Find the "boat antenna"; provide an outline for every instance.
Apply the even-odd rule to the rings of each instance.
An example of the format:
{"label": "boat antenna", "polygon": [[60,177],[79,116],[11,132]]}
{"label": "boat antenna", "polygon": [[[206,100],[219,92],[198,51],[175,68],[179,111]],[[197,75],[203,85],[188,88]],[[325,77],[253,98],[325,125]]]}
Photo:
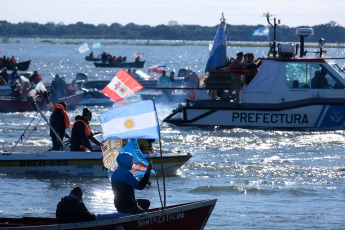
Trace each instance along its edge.
{"label": "boat antenna", "polygon": [[224,14],[222,11],[222,15],[220,19],[221,23],[222,23],[226,21],[226,17],[225,19]]}
{"label": "boat antenna", "polygon": [[273,55],[274,59],[275,58],[277,53],[276,48],[276,29],[278,24],[280,24],[280,19],[278,19],[278,23],[276,22],[276,18],[274,18],[273,23],[273,25],[270,21],[270,17],[272,16],[274,15],[272,15],[268,12],[266,13],[264,13],[264,15],[267,19],[268,24],[273,27],[273,31],[274,37],[272,46],[271,46],[269,51],[268,56]]}

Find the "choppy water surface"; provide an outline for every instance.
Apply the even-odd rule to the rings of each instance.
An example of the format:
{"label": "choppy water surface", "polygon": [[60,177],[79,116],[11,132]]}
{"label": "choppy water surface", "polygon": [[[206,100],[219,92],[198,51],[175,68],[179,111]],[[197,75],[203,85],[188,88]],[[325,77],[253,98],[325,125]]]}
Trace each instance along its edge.
{"label": "choppy water surface", "polygon": [[[345,165],[344,152],[345,142],[344,131],[295,131],[248,129],[225,129],[215,128],[175,127],[162,122],[161,127],[163,145],[165,149],[176,150],[180,149],[193,153],[193,158],[179,171],[178,175],[166,177],[167,205],[206,199],[219,199],[205,229],[345,229]],[[51,217],[55,215],[56,204],[62,196],[67,195],[72,187],[77,185],[85,189],[85,202],[91,211],[98,213],[109,213],[114,211],[112,190],[107,178],[84,178],[63,176],[55,178],[7,175],[0,175],[0,217],[40,216]],[[66,77],[69,83],[77,72],[87,73],[91,79],[110,79],[116,74],[116,69],[99,69],[83,59],[85,55],[76,52],[77,45],[64,45],[46,44],[36,40],[20,40],[20,43],[0,44],[2,55],[17,55],[21,61],[32,59],[30,70],[38,69],[45,82],[50,82],[56,73]],[[134,52],[145,52],[144,58],[147,62],[144,71],[154,64],[166,64],[169,71],[187,67],[196,71],[202,76],[208,53],[208,46],[159,46],[125,45],[105,45],[101,49],[116,55],[127,56],[127,60],[134,60]],[[32,113],[8,113],[0,114],[0,145],[14,144],[36,114]],[[33,132],[27,143],[34,145],[50,144],[47,126],[36,118],[32,123],[39,129]],[[137,197],[151,198],[152,206],[160,206],[157,184],[154,179],[153,187],[136,192]],[[250,48],[232,47],[228,49],[229,56],[234,56],[237,51],[252,51],[258,57],[266,54],[267,48]],[[89,107],[94,113],[92,128],[97,131],[101,130],[98,116],[108,108],[98,107]],[[159,117],[161,121],[177,104],[157,104]],[[327,53],[334,57],[344,57],[344,52],[339,49],[333,48]],[[72,118],[81,112],[82,107],[78,107],[75,111],[68,111]],[[139,96],[132,96],[131,101],[139,100]]]}

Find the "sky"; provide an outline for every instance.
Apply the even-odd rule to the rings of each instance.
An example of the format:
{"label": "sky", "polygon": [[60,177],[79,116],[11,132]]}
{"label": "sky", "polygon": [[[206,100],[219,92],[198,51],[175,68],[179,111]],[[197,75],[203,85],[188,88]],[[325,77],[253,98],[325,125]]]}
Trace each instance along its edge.
{"label": "sky", "polygon": [[0,20],[4,20],[12,23],[25,22],[36,22],[42,24],[50,22],[69,24],[80,22],[97,25],[117,23],[124,25],[131,23],[139,25],[146,25],[155,26],[164,24],[165,26],[171,21],[176,21],[180,25],[190,25],[215,26],[219,24],[221,15],[223,12],[226,19],[227,24],[234,25],[250,25],[267,24],[266,19],[263,14],[268,12],[281,21],[281,24],[291,27],[304,26],[311,26],[325,24],[331,21],[335,21],[340,25],[345,27],[345,0],[260,0],[247,0],[243,1],[225,0],[146,0],[1,0],[2,6],[6,6],[2,11],[0,15]]}

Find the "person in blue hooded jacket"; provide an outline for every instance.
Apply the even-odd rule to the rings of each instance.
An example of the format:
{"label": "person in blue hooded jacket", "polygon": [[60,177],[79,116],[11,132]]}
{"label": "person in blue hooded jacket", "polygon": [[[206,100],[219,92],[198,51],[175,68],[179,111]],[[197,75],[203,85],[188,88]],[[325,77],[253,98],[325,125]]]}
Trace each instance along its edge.
{"label": "person in blue hooded jacket", "polygon": [[151,169],[152,171],[152,165],[151,161],[147,169],[147,170],[141,180],[137,179],[130,170],[131,170],[133,162],[133,158],[132,154],[127,152],[123,152],[118,155],[116,159],[119,166],[114,172],[111,177],[111,182],[112,188],[114,195],[114,203],[116,208],[118,212],[137,214],[144,213],[148,211],[150,204],[150,200],[146,199],[136,199],[134,189],[140,190],[144,189],[146,185],[151,183],[149,180]]}

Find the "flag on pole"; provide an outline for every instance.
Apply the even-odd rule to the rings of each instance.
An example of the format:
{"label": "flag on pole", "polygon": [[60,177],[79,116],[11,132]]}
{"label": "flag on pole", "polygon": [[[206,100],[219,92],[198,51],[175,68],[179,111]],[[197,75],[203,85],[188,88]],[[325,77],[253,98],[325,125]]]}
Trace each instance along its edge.
{"label": "flag on pole", "polygon": [[155,65],[149,68],[148,73],[149,75],[151,72],[155,72],[161,74],[162,74],[162,71],[166,69],[166,65],[161,65],[157,64],[159,65]]}
{"label": "flag on pole", "polygon": [[130,104],[124,106],[116,107],[101,114],[99,120],[100,118],[101,125],[103,132],[103,139],[104,141],[112,139],[120,138],[124,139],[129,138],[156,139],[160,139],[160,133],[157,115],[155,105],[152,99],[142,101]]}
{"label": "flag on pole", "polygon": [[[108,177],[111,178],[112,173],[117,169],[118,165],[116,159],[120,152],[130,152],[133,156],[133,163],[131,171],[137,178],[143,177],[146,171],[149,164],[145,157],[143,155],[139,147],[136,139],[132,139],[123,147],[123,139],[112,139],[102,143],[102,147],[103,161],[104,167],[108,169]],[[155,169],[152,169],[151,174],[155,173]]]}
{"label": "flag on pole", "polygon": [[226,29],[226,25],[225,21],[222,21],[218,28],[212,47],[209,58],[206,65],[205,72],[207,72],[212,71],[221,66],[225,66],[228,60],[227,58],[226,51],[226,35],[225,31]]}
{"label": "flag on pole", "polygon": [[130,96],[144,87],[139,83],[128,73],[123,69],[122,69],[118,71],[116,75],[106,87],[101,91],[100,92],[104,94],[116,102],[124,99]]}
{"label": "flag on pole", "polygon": [[252,36],[263,36],[268,37],[269,33],[269,26],[264,26],[264,27],[257,29],[252,33]]}
{"label": "flag on pole", "polygon": [[101,43],[99,42],[97,42],[93,44],[92,47],[94,49],[100,48],[101,47]]}
{"label": "flag on pole", "polygon": [[142,52],[138,52],[133,54],[135,55],[133,56],[143,56],[145,54]]}
{"label": "flag on pole", "polygon": [[83,43],[78,49],[78,50],[80,53],[84,53],[90,50],[87,43]]}

